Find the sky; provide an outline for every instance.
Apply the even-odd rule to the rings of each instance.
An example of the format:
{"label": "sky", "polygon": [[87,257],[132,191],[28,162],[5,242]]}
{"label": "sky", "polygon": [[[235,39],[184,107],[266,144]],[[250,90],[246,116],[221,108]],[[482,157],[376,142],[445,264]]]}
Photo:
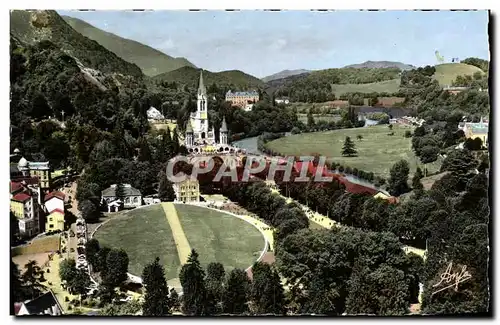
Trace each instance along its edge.
{"label": "sky", "polygon": [[449,62],[456,57],[463,59],[470,57],[489,59],[488,30],[488,15],[487,11],[334,11],[327,12],[295,11],[272,12],[268,11],[201,11],[197,12],[181,11],[147,11],[143,12],[121,11],[104,11],[84,12],[59,10],[60,14],[82,19],[94,26],[117,35],[143,43],[174,57],[184,57],[197,66],[210,71],[241,70],[260,78],[287,69],[306,69],[311,70],[335,68],[367,61],[397,61],[418,66],[437,64],[435,53],[436,49]]}

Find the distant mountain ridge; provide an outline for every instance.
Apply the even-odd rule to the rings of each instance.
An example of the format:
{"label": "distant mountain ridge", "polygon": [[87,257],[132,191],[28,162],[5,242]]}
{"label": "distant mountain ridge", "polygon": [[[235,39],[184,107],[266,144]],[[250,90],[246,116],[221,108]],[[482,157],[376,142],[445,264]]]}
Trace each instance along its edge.
{"label": "distant mountain ridge", "polygon": [[56,11],[50,10],[12,10],[10,13],[10,31],[12,35],[21,41],[28,44],[34,44],[46,40],[55,44],[63,51],[76,59],[85,67],[98,70],[104,73],[115,73],[139,77],[143,76],[141,69],[136,65],[125,60],[108,50],[98,43],[82,35],[69,26]]}
{"label": "distant mountain ridge", "polygon": [[[263,81],[251,75],[245,73],[239,70],[233,70],[217,72],[211,72],[207,70],[203,70],[203,74],[204,82],[207,87],[214,83],[219,87],[229,86],[234,90],[246,90],[255,89],[264,85]],[[192,87],[197,87],[198,85],[200,73],[201,69],[186,66],[179,69],[158,75],[151,78],[154,81],[159,81],[174,82]]]}
{"label": "distant mountain ridge", "polygon": [[284,70],[261,79],[263,82],[267,82],[288,77],[295,75],[303,74],[312,72],[310,71],[312,70],[298,69],[296,70]]}
{"label": "distant mountain ridge", "polygon": [[127,39],[106,31],[100,29],[80,19],[66,16],[61,17],[75,30],[85,36],[97,42],[104,47],[118,56],[129,62],[133,63],[140,67],[144,74],[148,76],[153,76],[178,69],[185,66],[196,67],[196,66],[183,57],[176,58],[168,55],[156,49],[133,40]]}
{"label": "distant mountain ridge", "polygon": [[412,65],[406,64],[400,62],[388,61],[365,61],[365,62],[358,64],[354,64],[345,66],[344,68],[398,68],[403,71],[415,69],[416,67]]}

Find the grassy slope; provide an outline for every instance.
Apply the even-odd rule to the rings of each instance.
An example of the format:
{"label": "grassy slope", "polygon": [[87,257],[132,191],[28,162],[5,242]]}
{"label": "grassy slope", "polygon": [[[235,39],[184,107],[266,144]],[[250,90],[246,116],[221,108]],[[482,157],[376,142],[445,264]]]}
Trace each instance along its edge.
{"label": "grassy slope", "polygon": [[129,270],[133,275],[141,276],[144,266],[148,263],[152,261],[158,256],[165,268],[165,272],[167,279],[177,278],[180,265],[176,247],[170,227],[165,216],[161,205],[155,205],[153,206],[124,212],[119,216],[115,217],[100,228],[95,234],[95,238],[99,240],[100,244],[105,246],[124,249],[127,253],[130,259]]}
{"label": "grassy slope", "polygon": [[376,92],[384,92],[393,93],[399,91],[400,79],[393,79],[391,80],[383,81],[374,83],[360,84],[332,84],[332,89],[337,97],[344,93],[353,92],[367,93]]}
{"label": "grassy slope", "polygon": [[15,10],[10,12],[10,33],[22,41],[31,44],[44,40],[48,40],[56,44],[65,52],[79,60],[84,66],[99,70],[105,73],[120,73],[125,75],[142,76],[142,73],[139,67],[122,59],[102,46],[77,32],[72,28],[54,11],[50,10],[36,11]]}
{"label": "grassy slope", "polygon": [[443,86],[451,85],[454,80],[460,75],[472,75],[477,72],[485,73],[477,67],[471,65],[460,63],[447,63],[445,64],[435,65],[436,71],[433,77],[435,79]]}
{"label": "grassy slope", "polygon": [[211,262],[218,262],[222,263],[227,271],[234,268],[246,269],[254,263],[260,255],[264,246],[264,240],[261,234],[255,227],[244,221],[227,214],[204,208],[188,205],[176,204],[177,211],[183,227],[191,247],[199,253],[200,262],[204,267]]}
{"label": "grassy slope", "polygon": [[153,48],[135,41],[123,38],[95,27],[82,20],[73,17],[63,16],[63,19],[74,29],[83,35],[97,42],[113,53],[127,61],[135,64],[140,67],[145,75],[152,76],[167,72],[186,66],[195,66],[185,58],[175,58],[167,55]]}
{"label": "grassy slope", "polygon": [[[319,153],[326,156],[332,161],[338,162],[346,166],[361,169],[368,172],[373,172],[377,175],[388,177],[391,166],[398,160],[404,159],[408,161],[410,165],[410,174],[414,173],[416,169],[418,160],[413,153],[411,149],[411,139],[403,137],[405,132],[411,128],[399,127],[395,126],[393,130],[395,134],[394,136],[388,136],[389,130],[386,125],[381,125],[363,128],[346,129],[322,132],[309,133],[289,136],[269,142],[268,146],[272,149],[286,155],[308,155],[314,153]],[[346,136],[350,136],[355,143],[358,153],[358,157],[342,157],[341,152]],[[430,172],[436,171],[439,167],[439,162],[427,166]],[[362,141],[357,140],[357,135],[363,135]]]}
{"label": "grassy slope", "polygon": [[[259,79],[255,77],[238,70],[234,70],[218,72],[211,72],[203,69],[203,76],[205,84],[208,88],[212,83],[216,83],[220,87],[224,85],[232,85],[239,89],[253,89],[263,85],[263,82]],[[161,74],[153,77],[151,80],[172,82],[174,81],[181,84],[186,84],[192,87],[196,87],[198,85],[200,73],[200,69],[189,67],[182,67],[182,68],[166,73]]]}

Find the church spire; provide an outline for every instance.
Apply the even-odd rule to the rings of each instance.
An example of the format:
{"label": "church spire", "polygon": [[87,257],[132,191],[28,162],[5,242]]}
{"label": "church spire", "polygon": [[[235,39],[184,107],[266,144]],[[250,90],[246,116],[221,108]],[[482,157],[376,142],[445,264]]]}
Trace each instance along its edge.
{"label": "church spire", "polygon": [[225,132],[227,133],[228,131],[226,122],[225,117],[225,115],[223,118],[222,125],[220,129],[220,132]]}
{"label": "church spire", "polygon": [[198,92],[199,95],[203,94],[204,96],[206,93],[206,88],[204,84],[203,78],[203,74],[202,71],[204,70],[201,70],[200,73],[199,85]]}

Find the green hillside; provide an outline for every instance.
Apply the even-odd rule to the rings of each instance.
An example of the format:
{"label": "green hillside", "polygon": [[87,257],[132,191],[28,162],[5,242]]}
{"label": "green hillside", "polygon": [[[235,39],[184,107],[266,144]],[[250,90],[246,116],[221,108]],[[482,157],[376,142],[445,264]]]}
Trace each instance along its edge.
{"label": "green hillside", "polygon": [[391,80],[383,81],[379,82],[362,84],[332,84],[331,86],[333,91],[337,97],[341,96],[342,94],[359,92],[360,93],[370,93],[374,92],[381,93],[394,93],[398,91],[400,83],[400,79],[393,79]]}
{"label": "green hillside", "polygon": [[120,73],[125,75],[142,76],[142,73],[139,67],[122,59],[96,42],[82,35],[69,26],[55,11],[49,10],[35,10],[31,11],[21,10],[13,10],[10,14],[10,30],[11,34],[23,42],[29,44],[34,44],[41,41],[46,40],[50,41],[60,47],[64,52],[77,59],[83,66],[95,69],[105,73]]}
{"label": "green hillside", "polygon": [[[214,83],[220,88],[228,86],[235,90],[244,90],[256,88],[263,85],[263,82],[259,79],[255,77],[238,70],[233,70],[218,72],[211,72],[203,69],[203,76],[205,84],[207,87]],[[182,67],[182,68],[169,72],[161,74],[152,78],[153,81],[159,82],[163,81],[168,82],[174,82],[192,87],[197,87],[201,69],[190,67]]]}
{"label": "green hillside", "polygon": [[451,85],[454,80],[459,76],[472,75],[477,72],[484,73],[481,69],[475,66],[467,64],[461,63],[444,63],[446,64],[435,65],[436,71],[433,77],[435,79],[439,82],[439,84],[443,86],[447,86]]}
{"label": "green hillside", "polygon": [[175,58],[167,55],[153,48],[133,40],[127,39],[105,31],[95,27],[82,20],[67,16],[61,17],[74,29],[81,34],[97,42],[113,53],[127,61],[135,64],[140,67],[144,74],[148,76],[152,76],[178,69],[184,66],[196,67],[185,58]]}

